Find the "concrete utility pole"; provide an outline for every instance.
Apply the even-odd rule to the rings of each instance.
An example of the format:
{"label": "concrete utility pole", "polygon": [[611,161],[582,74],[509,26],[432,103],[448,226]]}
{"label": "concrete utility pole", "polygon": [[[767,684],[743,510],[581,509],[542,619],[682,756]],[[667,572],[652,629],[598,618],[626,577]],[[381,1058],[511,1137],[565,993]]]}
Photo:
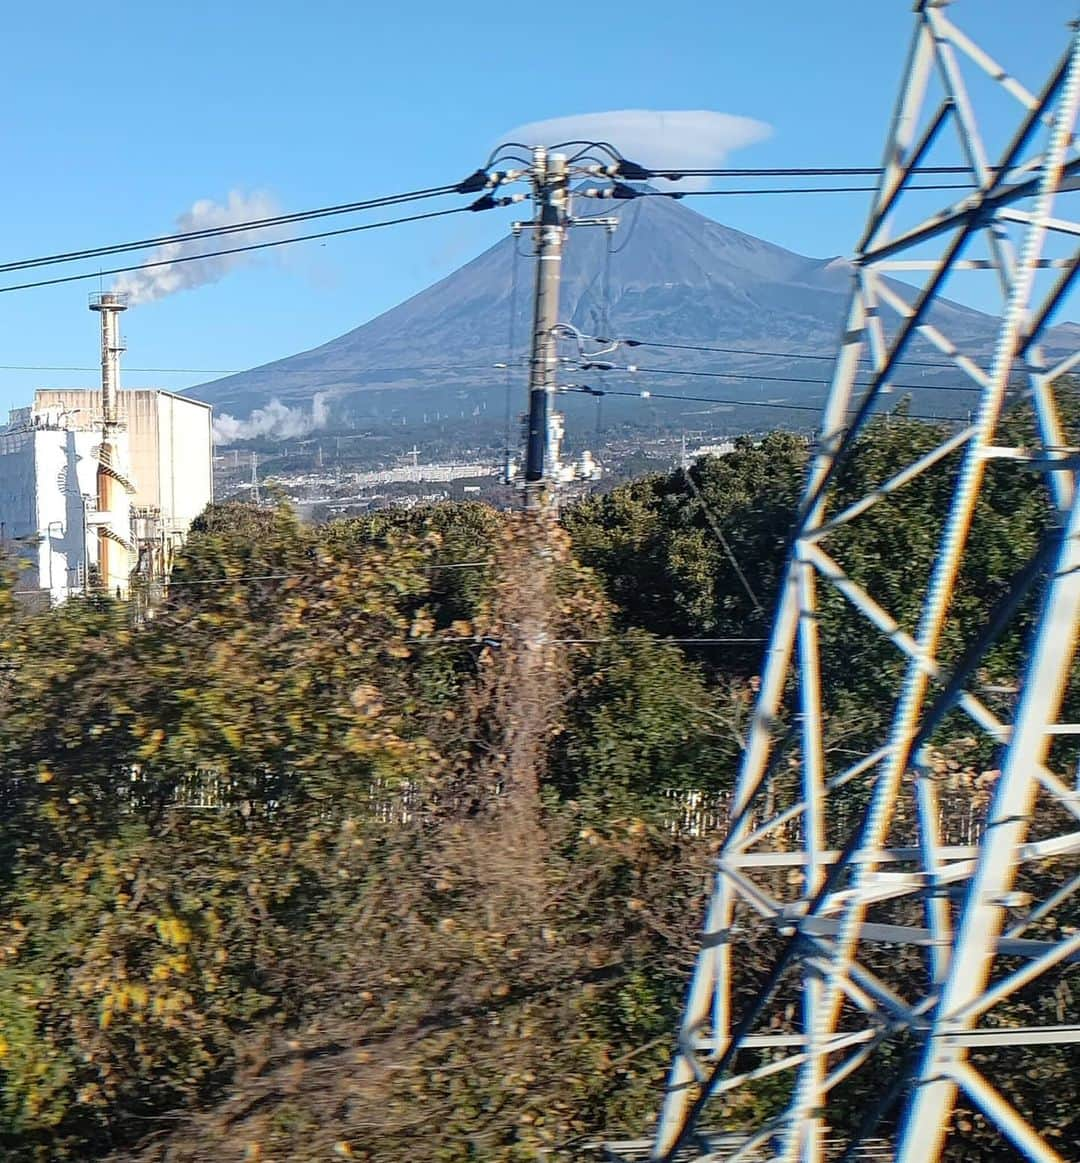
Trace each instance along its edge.
{"label": "concrete utility pole", "polygon": [[552,399],[557,387],[558,359],[555,329],[558,323],[562,254],[568,219],[569,199],[567,163],[565,156],[538,147],[533,150],[532,178],[534,191],[537,263],[529,386],[529,411],[525,471],[525,508],[536,511],[544,506],[554,464],[551,434]]}

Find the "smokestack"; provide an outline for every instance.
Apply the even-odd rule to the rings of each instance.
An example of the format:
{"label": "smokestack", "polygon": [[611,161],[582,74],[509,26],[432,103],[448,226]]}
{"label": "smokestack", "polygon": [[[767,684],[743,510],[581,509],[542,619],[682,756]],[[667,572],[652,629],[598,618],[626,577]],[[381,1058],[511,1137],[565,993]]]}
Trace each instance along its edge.
{"label": "smokestack", "polygon": [[123,292],[111,291],[92,294],[90,298],[90,310],[99,312],[101,317],[101,352],[103,435],[107,441],[118,423],[119,355],[124,349],[119,332],[119,313],[127,309],[129,295]]}
{"label": "smokestack", "polygon": [[130,570],[130,533],[126,517],[127,483],[118,470],[119,390],[119,355],[124,350],[119,332],[119,314],[128,307],[128,294],[112,291],[91,294],[89,308],[101,315],[102,419],[102,439],[98,459],[97,482],[99,523],[98,528],[98,566],[102,587],[109,595],[126,593]]}

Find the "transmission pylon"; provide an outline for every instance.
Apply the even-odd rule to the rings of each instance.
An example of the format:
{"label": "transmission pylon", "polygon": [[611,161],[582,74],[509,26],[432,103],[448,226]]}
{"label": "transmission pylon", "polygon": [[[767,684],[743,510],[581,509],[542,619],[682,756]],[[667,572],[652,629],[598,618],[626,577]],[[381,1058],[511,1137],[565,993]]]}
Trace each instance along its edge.
{"label": "transmission pylon", "polygon": [[[1074,137],[1080,81],[1078,34],[1040,92],[1030,92],[953,22],[945,0],[922,0],[868,223],[855,253],[850,311],[805,488],[764,669],[653,1150],[653,1158],[856,1159],[861,1136],[878,1135],[901,1163],[939,1160],[961,1110],[999,1132],[1002,1152],[1039,1160],[1062,1159],[1010,1083],[1010,1054],[1080,1040],[1080,1023],[1065,990],[1052,1024],[1041,1024],[1048,1006],[1002,1011],[1080,957],[1080,932],[1057,922],[1080,887],[1080,811],[1075,750],[1078,712],[1077,621],[1080,614],[1080,450],[1067,444],[1062,413],[1066,375],[1080,360],[1075,330],[1051,328],[1080,270],[1080,205],[1067,214],[1080,186],[1080,157]],[[922,351],[951,364],[973,388],[971,417],[858,498],[839,503],[838,481],[861,454],[867,421],[888,408],[897,365]],[[975,640],[959,641],[953,598],[970,556],[983,483],[994,473],[1020,474],[1047,494],[1042,542]],[[846,550],[859,523],[903,511],[905,488],[936,473],[947,483],[936,554],[910,591],[922,595],[918,618],[901,621]],[[842,642],[849,626],[854,641],[886,644],[898,666],[882,670],[881,731],[857,757],[830,742],[836,710],[821,679],[826,634]],[[939,750],[958,722],[991,757],[975,785],[952,787]],[[918,186],[917,167],[948,159],[966,166],[972,190],[946,206]],[[995,299],[985,334],[975,334],[943,293],[972,277]],[[1004,664],[990,650],[1024,608],[1032,627],[1011,684],[991,680]],[[835,1096],[865,1071],[863,1125],[836,1147]],[[951,836],[948,806],[961,800],[975,817],[971,836]],[[756,933],[768,972],[753,973],[739,945]],[[738,1148],[709,1134],[709,1125],[745,1128],[752,1127]],[[1002,125],[1006,106],[1010,136],[994,143],[983,131]]]}

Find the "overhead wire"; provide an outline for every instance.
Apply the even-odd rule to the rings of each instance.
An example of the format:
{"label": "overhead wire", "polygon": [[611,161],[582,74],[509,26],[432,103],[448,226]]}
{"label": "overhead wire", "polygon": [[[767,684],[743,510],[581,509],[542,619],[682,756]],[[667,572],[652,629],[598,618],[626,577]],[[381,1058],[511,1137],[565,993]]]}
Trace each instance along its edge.
{"label": "overhead wire", "polygon": [[166,235],[27,259],[0,263],[0,273],[4,273],[50,265],[79,261],[116,254],[255,230],[267,229],[325,217],[365,211],[444,195],[455,192],[457,186],[447,185],[360,201],[329,206]]}
{"label": "overhead wire", "polygon": [[[885,171],[879,166],[869,167],[780,167],[676,168],[654,169],[650,171],[654,176],[676,180],[680,177],[740,177],[879,176]],[[918,166],[911,169],[912,174],[972,174],[971,166],[959,165],[940,166]]]}
{"label": "overhead wire", "polygon": [[619,246],[612,250],[612,254],[616,255],[621,253],[626,249],[634,235],[640,217],[642,204],[640,201],[635,200],[636,203],[629,213],[632,214],[628,227]]}
{"label": "overhead wire", "polygon": [[[127,370],[144,374],[269,375],[287,374],[316,376],[325,380],[353,373],[366,376],[420,372],[440,372],[497,371],[497,364],[466,365],[448,362],[417,365],[373,368],[334,368],[331,373],[309,369],[250,369],[197,369],[131,368]],[[774,376],[750,372],[727,372],[634,365],[616,366],[604,370],[638,374],[670,377],[717,378],[741,382],[814,385],[824,388],[829,384],[826,379],[792,376]],[[891,387],[905,391],[971,393],[981,391],[977,385],[944,385],[929,383],[894,383]],[[90,366],[0,365],[0,370],[33,371],[93,372],[99,369]],[[509,391],[512,372],[516,359],[507,360],[503,384]],[[764,404],[760,401],[738,401],[749,406],[786,406]],[[390,386],[385,390],[399,390]]]}
{"label": "overhead wire", "polygon": [[[205,368],[127,367],[127,371],[140,374],[269,375],[313,376],[327,379],[339,374],[371,375],[433,370],[481,371],[496,368],[493,364],[459,364],[451,361],[426,364],[373,367],[337,367],[330,370],[275,368]],[[741,355],[806,360],[835,361],[835,355],[728,348],[702,345],[655,342],[620,338],[610,341],[602,336],[587,336],[597,342],[614,342],[627,345]],[[760,373],[724,373],[652,368],[646,369],[634,364],[636,370],[651,373],[699,375],[709,374],[721,378],[744,379],[779,382],[822,383],[826,381],[817,379],[765,375]],[[96,372],[100,365],[30,365],[0,365],[0,370],[36,372]],[[956,370],[956,364],[947,362],[898,361],[897,366],[913,366]],[[973,388],[920,384],[895,384],[915,390],[979,390]],[[871,363],[871,359],[863,358],[857,362]],[[609,370],[628,370],[622,367]]]}
{"label": "overhead wire", "polygon": [[504,142],[499,145],[490,153],[484,168],[489,168],[504,157],[504,151],[508,150],[517,149],[523,150],[527,154],[531,152],[532,147],[523,143],[517,142]]}
{"label": "overhead wire", "polygon": [[[774,376],[756,373],[720,372],[716,371],[673,368],[672,369],[638,365],[627,365],[623,367],[613,367],[605,370],[621,371],[631,374],[658,375],[701,378],[717,378],[729,380],[802,384],[809,384],[827,386],[827,381],[810,377],[784,376]],[[978,385],[946,385],[903,383],[891,382],[890,386],[894,388],[913,391],[978,392],[982,390]],[[582,370],[589,370],[587,360]]]}
{"label": "overhead wire", "polygon": [[[708,176],[715,177],[869,176],[876,177],[884,172],[880,165],[861,167],[844,166],[818,167],[792,167],[643,167],[628,161],[612,143],[604,140],[575,139],[551,144],[549,150],[560,150],[575,146],[584,147],[578,154],[567,159],[570,165],[579,157],[594,149],[603,151],[617,163],[635,172],[641,172],[653,177],[664,177],[674,180],[680,177]],[[952,165],[917,165],[910,172],[917,174],[971,174],[970,165],[956,164]],[[522,150],[529,154],[534,147],[521,142],[503,142],[491,152],[487,165],[491,166],[508,150]]]}
{"label": "overhead wire", "polygon": [[[250,368],[193,368],[125,367],[126,372],[146,374],[255,375],[286,375],[315,376],[328,379],[339,373],[368,375],[433,370],[439,371],[458,370],[492,370],[493,364],[468,365],[451,362],[440,362],[431,364],[401,365],[367,368],[361,367],[340,367],[329,370],[276,368],[270,366]],[[0,365],[0,370],[12,371],[91,372],[100,371],[100,365]]]}
{"label": "overhead wire", "polygon": [[[836,353],[827,354],[804,352],[787,352],[759,349],[732,348],[712,345],[668,342],[627,337],[619,337],[617,342],[633,347],[641,346],[655,348],[685,350],[716,353],[797,359],[835,361]],[[906,366],[951,369],[955,370],[957,364],[948,361],[899,360],[896,366]],[[865,363],[873,363],[871,357],[862,357],[856,362]],[[607,342],[607,337],[593,337],[598,342]]]}
{"label": "overhead wire", "polygon": [[689,469],[685,469],[682,474],[702,508],[702,511],[707,523],[720,543],[757,615],[762,618],[766,617],[766,611],[758,598],[713,511],[713,506],[707,501]]}
{"label": "overhead wire", "polygon": [[[290,224],[334,214],[340,214],[438,196],[462,190],[465,182],[359,202],[343,204],[148,239],[39,257],[0,265],[1,273],[162,245]],[[0,287],[0,293],[84,280],[202,259],[242,253],[466,212],[488,206],[473,205],[450,208],[332,230],[268,240],[245,245],[110,269]],[[754,170],[749,168],[664,170],[651,171],[653,176],[673,179],[679,176],[745,177],[880,175],[880,168],[865,167],[795,168]],[[637,367],[642,374],[703,377],[785,383],[822,383],[806,377],[785,377],[693,370]],[[634,196],[682,197],[691,194],[863,192],[874,187],[852,187],[810,188],[789,187],[763,190],[663,191],[635,190]],[[648,398],[673,399],[738,406],[785,408],[792,410],[818,410],[805,405],[752,401],[722,401],[709,398],[650,393]],[[597,148],[624,162],[609,142],[563,142],[555,149],[577,144],[586,147],[577,157]],[[955,387],[947,385],[897,384],[892,386],[910,390],[979,391],[977,387]],[[631,344],[696,350],[726,350],[702,345],[663,344],[629,340]],[[610,258],[614,251],[609,238],[605,259],[605,295],[610,295]],[[923,167],[922,173],[969,173],[965,167]],[[489,166],[508,149],[528,149],[520,143],[508,143],[492,152]],[[731,353],[796,357],[791,353],[748,352],[729,349]],[[953,185],[941,184],[913,188],[937,189],[964,188]],[[94,370],[90,369],[22,369],[10,364],[5,370]],[[196,369],[175,369],[178,374],[203,374]],[[599,399],[605,394],[634,396],[641,393],[593,393]],[[204,374],[234,374],[230,371],[208,371]],[[806,358],[827,359],[831,357],[807,354]],[[304,374],[301,370],[284,369],[289,374]],[[165,375],[171,369],[152,369]],[[604,325],[611,329],[608,316]],[[400,368],[387,370],[421,370]]]}
{"label": "overhead wire", "polygon": [[[208,586],[224,587],[237,583],[314,579],[311,573],[285,572],[241,575],[226,575],[221,577],[171,580],[164,586],[167,591]],[[766,641],[765,637],[743,636],[696,637],[656,636],[651,639],[655,644],[700,646],[760,644]],[[488,635],[432,635],[406,639],[408,643],[434,646],[447,645],[501,645],[501,639]],[[624,641],[629,635],[625,633],[585,637],[545,639],[549,645],[596,645]],[[425,572],[438,572],[472,568],[487,569],[495,568],[495,562],[483,560],[447,563],[430,563],[423,567]],[[13,595],[39,595],[41,590],[12,591]]]}
{"label": "overhead wire", "polygon": [[[294,580],[311,578],[313,574],[293,571],[255,574],[224,575],[216,577],[171,579],[165,584],[166,589],[208,586],[219,586],[236,582],[254,582]],[[480,560],[448,563],[428,563],[423,568],[425,572],[433,572],[472,568],[490,568],[494,562]],[[18,595],[40,594],[40,590],[12,591]]]}
{"label": "overhead wire", "polygon": [[[426,188],[405,193],[232,223],[196,230],[156,236],[125,242],[0,263],[0,274],[103,257],[151,248],[285,226],[333,215],[351,213],[460,192],[463,183]],[[704,195],[775,193],[861,192],[873,187],[787,188],[751,190],[675,191],[635,191],[636,196],[684,197],[689,194]],[[746,176],[775,173],[771,171],[670,171],[656,171],[657,176],[670,176],[678,172],[691,176]],[[818,175],[878,172],[867,169],[823,169],[819,170],[774,171],[778,175],[806,172]],[[226,250],[194,255],[175,256],[170,262],[193,261],[197,258],[242,252],[245,248],[231,248]],[[331,236],[332,231],[256,244],[268,246]],[[76,281],[73,276],[65,280],[54,280],[4,287],[0,290],[19,290],[64,281]],[[95,275],[109,275],[147,268],[150,264],[96,272]],[[590,148],[614,149],[607,143],[582,143]],[[912,188],[918,189],[962,188],[954,186],[937,185]],[[927,172],[961,172],[941,167]],[[497,150],[490,160],[489,166],[502,155]]]}
{"label": "overhead wire", "polygon": [[608,142],[600,141],[572,140],[558,143],[550,147],[551,150],[565,149],[571,146],[584,146],[578,152],[567,159],[567,164],[571,165],[587,156],[591,150],[596,149],[602,150],[617,162],[624,160],[618,150]]}
{"label": "overhead wire", "polygon": [[[877,186],[801,186],[799,187],[770,187],[675,191],[644,190],[636,193],[635,197],[658,197],[679,200],[689,197],[790,194],[828,194],[875,193]],[[933,183],[906,187],[906,191],[974,190],[979,188],[970,183]]]}
{"label": "overhead wire", "polygon": [[[453,183],[370,199],[332,205],[199,229],[0,263],[0,274],[52,265],[80,261],[144,249],[296,224],[328,216],[352,213],[460,192],[467,183]],[[868,168],[827,168],[750,169],[746,168],[666,170],[649,171],[655,176],[674,180],[675,176],[744,177],[753,176],[821,176],[872,175],[880,173],[880,169]],[[684,196],[694,194],[860,192],[864,187],[788,188],[763,190],[663,191],[636,191],[638,196]],[[581,144],[588,149],[603,149],[618,159],[618,153],[609,142],[564,142],[557,148]],[[505,156],[504,150],[518,148],[525,150],[529,148],[519,143],[508,143],[493,152],[488,161],[488,167]],[[918,173],[967,173],[964,167],[923,167]],[[103,274],[126,273],[126,269],[118,272],[98,272]],[[912,188],[961,188],[940,186]]]}
{"label": "overhead wire", "polygon": [[267,240],[242,246],[170,258],[103,270],[77,274],[18,284],[0,286],[0,293],[30,289],[97,278],[235,254],[252,252],[307,241],[339,236],[462,213],[473,212],[474,206],[465,205],[390,219],[280,239]]}
{"label": "overhead wire", "polygon": [[[605,330],[611,331],[611,266],[613,239],[613,232],[612,228],[607,228],[605,240],[604,263],[602,280],[601,323]],[[596,397],[595,435],[599,440],[602,430],[602,413],[603,397]]]}
{"label": "overhead wire", "polygon": [[511,454],[512,402],[512,367],[514,360],[514,350],[518,277],[519,249],[515,238],[513,248],[511,286],[509,301],[509,312],[505,384],[504,415],[504,470],[509,473]]}
{"label": "overhead wire", "polygon": [[[235,582],[295,580],[312,577],[311,573],[297,572],[279,573],[225,575],[214,578],[205,578],[170,580],[166,588],[189,587],[208,585],[220,585]],[[446,563],[428,563],[423,566],[424,571],[436,572],[472,568],[491,568],[492,561],[478,560]]]}
{"label": "overhead wire", "polygon": [[[649,391],[630,391],[571,386],[561,391],[593,395],[597,394],[638,399],[648,403],[653,400],[663,400],[710,404],[722,406],[757,408],[767,408],[775,410],[808,412],[821,416],[822,405],[798,404],[794,403],[725,399]],[[906,413],[906,418],[935,423],[960,423],[968,418],[963,416],[947,416]]]}

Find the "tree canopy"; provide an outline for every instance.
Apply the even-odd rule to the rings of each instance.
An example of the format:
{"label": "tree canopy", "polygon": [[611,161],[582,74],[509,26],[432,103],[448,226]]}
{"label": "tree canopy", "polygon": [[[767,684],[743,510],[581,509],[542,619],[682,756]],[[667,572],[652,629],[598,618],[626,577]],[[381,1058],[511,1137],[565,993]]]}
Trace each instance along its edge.
{"label": "tree canopy", "polygon": [[[0,1154],[15,1161],[421,1160],[581,1159],[592,1139],[646,1134],[655,1113],[711,877],[710,856],[738,762],[809,449],[802,438],[780,432],[683,471],[646,477],[573,506],[556,529],[473,504],[442,505],[305,527],[287,507],[213,506],[196,524],[163,604],[148,617],[94,594],[45,612],[18,606],[12,575],[0,568],[0,1078]],[[883,504],[832,547],[848,571],[909,625],[920,598],[915,580],[933,551],[954,464]],[[961,652],[1035,546],[1044,501],[1017,473],[992,473],[976,519],[976,558],[960,580],[948,650]],[[896,660],[827,605],[822,620],[833,743],[856,749],[878,729]],[[1063,1143],[1076,1140],[1076,1056],[1040,1048],[1027,1051],[1014,1095]],[[887,478],[935,433],[902,417],[872,428],[839,480],[841,503]],[[1005,1020],[1039,1021],[1075,1005],[1067,967],[1047,987],[1022,993]],[[721,1111],[733,1128],[767,1116],[779,1098],[775,1081]],[[1013,672],[1029,612],[1022,609],[996,647],[985,682]],[[766,965],[778,938],[762,928],[739,938],[747,973]],[[986,1130],[965,1114],[956,1158],[995,1158]],[[941,762],[975,796],[978,765],[959,738]],[[869,1099],[863,1074],[839,1092],[835,1118],[855,1123]],[[1080,924],[1066,905],[1046,925]],[[920,972],[900,962],[881,972]]]}

